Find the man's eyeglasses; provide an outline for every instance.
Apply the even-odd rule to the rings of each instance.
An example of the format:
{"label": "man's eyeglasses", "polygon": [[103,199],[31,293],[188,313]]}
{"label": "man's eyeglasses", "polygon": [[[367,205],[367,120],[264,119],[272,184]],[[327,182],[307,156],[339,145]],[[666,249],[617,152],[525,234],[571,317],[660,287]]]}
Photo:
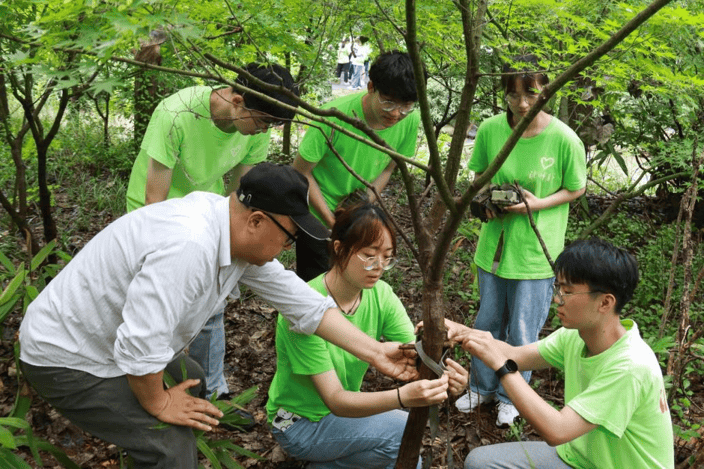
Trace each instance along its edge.
{"label": "man's eyeglasses", "polygon": [[288,237],[286,242],[283,246],[288,247],[295,243],[297,239],[297,235],[291,233],[284,227],[271,215],[266,212],[259,210],[255,211],[259,211],[265,215],[276,224],[278,228],[282,230]]}
{"label": "man's eyeglasses", "polygon": [[369,271],[373,270],[381,266],[384,271],[387,271],[394,267],[397,263],[398,259],[394,257],[390,257],[380,258],[382,256],[376,256],[364,257],[357,253],[357,257],[363,262],[363,266],[364,270]]}
{"label": "man's eyeglasses", "polygon": [[531,94],[521,95],[514,93],[508,93],[505,98],[508,103],[514,105],[518,104],[524,99],[528,104],[532,106],[538,100],[539,94]]}
{"label": "man's eyeglasses", "polygon": [[591,293],[605,293],[597,290],[593,291],[589,291],[568,293],[563,293],[561,290],[561,286],[557,281],[553,285],[553,295],[557,300],[558,306],[562,306],[565,304],[564,297],[575,295]]}
{"label": "man's eyeglasses", "polygon": [[406,116],[412,112],[415,108],[415,103],[410,104],[400,104],[396,102],[388,100],[382,100],[379,92],[377,90],[376,96],[377,100],[381,106],[382,111],[387,112],[391,112],[398,109],[400,114]]}
{"label": "man's eyeglasses", "polygon": [[265,130],[273,127],[277,127],[284,124],[283,120],[278,119],[263,112],[247,108],[243,108],[249,111],[250,117],[254,122],[257,127]]}
{"label": "man's eyeglasses", "polygon": [[260,128],[267,129],[280,126],[284,124],[285,123],[284,121],[276,120],[271,120],[259,118],[256,118],[257,122],[256,125]]}

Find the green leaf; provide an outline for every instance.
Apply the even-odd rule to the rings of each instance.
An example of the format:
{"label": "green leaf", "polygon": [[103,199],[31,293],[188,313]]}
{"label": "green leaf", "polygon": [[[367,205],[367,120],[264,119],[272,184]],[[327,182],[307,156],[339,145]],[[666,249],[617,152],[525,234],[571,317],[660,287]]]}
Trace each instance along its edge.
{"label": "green leaf", "polygon": [[0,446],[7,448],[16,449],[17,447],[14,437],[11,431],[4,427],[0,425]]}
{"label": "green leaf", "polygon": [[13,299],[10,300],[4,304],[0,306],[0,323],[2,323],[7,315],[12,311],[17,303],[21,297],[20,295],[15,295]]}
{"label": "green leaf", "polygon": [[0,295],[0,305],[2,305],[9,301],[22,284],[25,278],[26,274],[24,266],[20,266],[19,270],[13,279],[9,283]]}
{"label": "green leaf", "polygon": [[206,456],[211,463],[214,469],[222,469],[222,467],[216,456],[210,448],[207,443],[203,438],[198,438],[196,441],[198,449]]}
{"label": "green leaf", "polygon": [[10,275],[14,275],[16,271],[12,262],[1,250],[0,252],[0,262],[10,274]]}
{"label": "green leaf", "polygon": [[39,265],[44,261],[55,247],[56,245],[56,240],[54,239],[45,245],[33,258],[30,264],[30,270],[32,271],[36,270]]}
{"label": "green leaf", "polygon": [[30,465],[18,456],[14,454],[5,448],[0,448],[0,467],[8,469],[31,469]]}
{"label": "green leaf", "polygon": [[32,302],[39,295],[39,291],[38,290],[35,286],[31,285],[27,285],[25,288],[27,295]]}
{"label": "green leaf", "polygon": [[610,152],[621,168],[623,172],[627,177],[628,175],[628,169],[624,159],[623,158],[621,154],[617,151],[616,150],[612,143],[609,141],[607,145],[608,145]]}

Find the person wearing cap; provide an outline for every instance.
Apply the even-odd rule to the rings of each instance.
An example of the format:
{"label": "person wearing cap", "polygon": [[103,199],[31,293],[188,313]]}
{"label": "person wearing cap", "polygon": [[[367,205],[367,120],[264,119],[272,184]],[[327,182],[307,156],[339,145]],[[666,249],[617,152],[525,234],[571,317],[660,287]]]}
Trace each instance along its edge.
{"label": "person wearing cap", "polygon": [[[228,296],[238,297],[240,285],[245,285],[276,308],[291,322],[293,330],[306,334],[315,333],[340,346],[388,374],[404,379],[416,376],[412,364],[394,344],[375,341],[350,324],[334,307],[334,302],[311,289],[292,272],[287,270],[274,258],[303,232],[314,237],[328,237],[328,231],[308,213],[308,181],[291,167],[262,162],[244,175],[237,193],[227,197],[205,192],[194,192],[182,198],[171,199],[125,214],[96,235],[29,306],[20,328],[20,365],[27,380],[42,397],[82,430],[127,450],[138,468],[196,469],[197,465],[196,441],[192,429],[209,431],[223,414],[204,398],[203,369],[183,351]],[[180,384],[164,390],[163,376],[165,370]]]}
{"label": "person wearing cap", "polygon": [[[311,190],[310,202],[313,214],[328,227],[332,227],[335,220],[334,211],[343,200],[356,191],[365,191],[371,201],[374,197],[373,192],[349,172],[336,153],[362,178],[372,184],[379,193],[383,190],[395,168],[395,164],[388,155],[325,125],[320,125],[307,131],[302,141],[297,155],[292,165],[309,179]],[[416,147],[420,115],[414,108],[417,96],[412,62],[408,54],[397,51],[381,54],[372,64],[366,91],[339,98],[324,105],[325,109],[334,108],[351,117],[357,117],[373,130],[396,152],[409,157],[413,155]],[[307,282],[329,269],[329,256],[326,243],[303,235],[296,245],[296,272]],[[369,139],[362,131],[333,117],[332,122],[361,137]],[[328,147],[328,139],[332,141],[334,150]]]}
{"label": "person wearing cap", "polygon": [[[126,198],[128,211],[171,198],[182,197],[194,191],[206,191],[224,195],[235,189],[240,179],[253,165],[266,159],[270,136],[269,128],[294,117],[294,112],[263,100],[250,93],[240,93],[229,87],[216,89],[206,86],[197,86],[184,89],[163,100],[153,113],[130,177]],[[206,376],[206,395],[228,396],[229,391],[224,372],[225,341],[224,302],[190,347],[190,354],[204,369]],[[253,76],[271,85],[280,85],[298,95],[298,90],[288,70],[276,64],[267,66],[251,62],[245,69]],[[265,91],[240,74],[235,82],[293,106],[298,106],[291,98],[281,93]],[[229,188],[225,190],[223,176],[231,170]]]}

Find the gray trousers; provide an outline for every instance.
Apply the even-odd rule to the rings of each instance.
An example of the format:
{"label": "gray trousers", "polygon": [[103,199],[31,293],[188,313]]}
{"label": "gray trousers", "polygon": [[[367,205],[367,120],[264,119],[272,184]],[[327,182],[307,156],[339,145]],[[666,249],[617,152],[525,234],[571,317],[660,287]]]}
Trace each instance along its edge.
{"label": "gray trousers", "polygon": [[465,461],[464,469],[572,469],[569,465],[562,461],[555,448],[542,441],[526,441],[524,442],[511,442],[477,447],[470,452]]}
{"label": "gray trousers", "polygon": [[[21,362],[21,367],[25,377],[39,395],[75,425],[94,436],[125,449],[132,458],[136,469],[194,469],[198,468],[196,441],[191,427],[170,425],[162,429],[153,428],[161,422],[144,410],[130,388],[126,376],[111,378],[100,378],[85,372],[59,367],[40,367]],[[167,366],[166,370],[178,382],[182,381],[181,358],[185,364],[188,378],[200,379],[204,383],[203,369],[193,360],[182,353]],[[204,387],[200,385],[190,389],[193,395],[203,396]]]}

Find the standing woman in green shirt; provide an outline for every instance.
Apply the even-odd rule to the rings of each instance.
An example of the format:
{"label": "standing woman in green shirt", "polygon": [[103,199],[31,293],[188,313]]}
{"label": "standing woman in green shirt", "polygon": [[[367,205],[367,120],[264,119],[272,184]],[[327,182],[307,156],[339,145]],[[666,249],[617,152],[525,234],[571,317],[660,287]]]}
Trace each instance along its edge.
{"label": "standing woman in green shirt", "polygon": [[[270,387],[267,407],[268,419],[273,436],[286,452],[296,459],[310,461],[308,469],[361,467],[368,468],[392,468],[396,460],[408,414],[401,408],[433,405],[445,400],[449,393],[457,395],[466,387],[468,374],[460,365],[448,358],[447,371],[441,379],[415,381],[390,390],[374,392],[359,392],[368,365],[347,352],[315,336],[307,336],[292,332],[288,320],[279,315],[276,332],[277,370]],[[384,212],[374,204],[362,203],[346,209],[337,209],[331,239],[332,269],[309,281],[311,286],[325,296],[332,296],[339,308],[354,325],[373,338],[410,343],[415,339],[413,325],[399,299],[388,284],[379,278],[396,264],[396,249],[395,234]]]}
{"label": "standing woman in green shirt", "polygon": [[[475,255],[480,293],[480,305],[474,328],[491,332],[494,338],[518,346],[535,342],[547,317],[552,296],[553,271],[530,224],[524,203],[505,207],[506,213],[496,214],[487,210],[488,221],[483,223]],[[564,122],[541,110],[530,123],[507,159],[491,180],[492,185],[518,182],[550,255],[553,259],[563,250],[570,202],[584,194],[586,182],[585,148],[578,136]],[[493,161],[521,119],[529,112],[549,78],[540,68],[536,56],[516,57],[512,62],[523,66],[504,66],[502,79],[507,111],[484,121],[479,127],[469,167],[479,177]],[[473,358],[469,393],[455,402],[459,410],[469,412],[480,404],[498,400],[497,427],[513,423],[518,413],[492,371],[478,359]],[[523,372],[525,380],[530,381],[530,372]]]}

